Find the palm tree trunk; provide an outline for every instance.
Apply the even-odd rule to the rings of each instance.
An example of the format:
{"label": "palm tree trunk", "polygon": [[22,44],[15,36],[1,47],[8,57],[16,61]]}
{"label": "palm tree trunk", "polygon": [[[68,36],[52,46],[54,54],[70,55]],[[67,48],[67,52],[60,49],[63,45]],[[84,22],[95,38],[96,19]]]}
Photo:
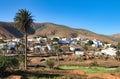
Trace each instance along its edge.
{"label": "palm tree trunk", "polygon": [[27,30],[25,33],[25,71],[27,68]]}
{"label": "palm tree trunk", "polygon": [[57,60],[58,64],[60,64],[59,57],[58,51],[56,54],[57,54]]}

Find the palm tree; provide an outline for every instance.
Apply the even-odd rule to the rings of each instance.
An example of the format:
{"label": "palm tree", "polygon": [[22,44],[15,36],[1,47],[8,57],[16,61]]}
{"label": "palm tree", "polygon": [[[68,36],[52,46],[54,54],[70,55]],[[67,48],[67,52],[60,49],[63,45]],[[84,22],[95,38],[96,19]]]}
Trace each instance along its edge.
{"label": "palm tree", "polygon": [[14,19],[15,23],[15,24],[19,30],[21,30],[25,35],[25,69],[27,69],[27,34],[28,28],[32,25],[33,21],[32,17],[34,17],[30,15],[32,14],[27,10],[25,9],[21,9],[17,12],[19,13],[16,13],[16,15]]}

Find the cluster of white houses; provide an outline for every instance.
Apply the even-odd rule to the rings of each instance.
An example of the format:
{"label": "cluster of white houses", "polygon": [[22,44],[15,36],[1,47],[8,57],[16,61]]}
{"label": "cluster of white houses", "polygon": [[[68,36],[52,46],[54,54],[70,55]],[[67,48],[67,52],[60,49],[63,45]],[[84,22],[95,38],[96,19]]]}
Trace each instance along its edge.
{"label": "cluster of white houses", "polygon": [[[78,47],[73,45],[78,44],[78,40],[79,41],[85,44],[88,43],[89,40],[85,38],[64,38],[66,37],[62,38],[56,37],[58,40],[57,42],[53,41],[50,42],[58,44],[63,44],[68,46],[70,51],[76,53],[74,54],[80,55],[84,53],[84,50],[76,50],[75,52],[76,47],[77,49]],[[48,40],[48,38],[43,37],[40,37],[36,38],[28,39],[28,47],[30,43],[31,45],[31,42],[37,43],[39,43],[34,45],[35,46],[30,46],[29,48],[32,52],[33,50],[34,49],[39,48],[40,51],[45,51],[46,46],[48,49],[49,50],[55,50],[55,48],[51,45],[53,44],[47,44],[43,45],[39,44],[41,41],[47,42]],[[100,49],[99,54],[104,53],[110,55],[116,55],[116,50],[117,52],[116,48],[109,46],[112,44],[104,44],[99,40],[95,39],[91,41],[94,43],[90,46],[94,48],[95,47],[101,48],[101,51]],[[2,40],[6,43],[0,43],[0,47],[1,51],[7,44],[7,49],[8,47],[7,52],[8,53],[12,53],[11,50],[12,49],[16,49],[21,51],[23,50],[22,47],[19,46],[17,49],[17,44],[18,46],[20,42],[21,44],[21,39],[15,38],[17,39],[7,40]],[[72,46],[69,44],[73,44]],[[53,40],[52,38],[51,40]],[[107,49],[106,47],[107,45]],[[98,53],[97,51],[96,53]]]}

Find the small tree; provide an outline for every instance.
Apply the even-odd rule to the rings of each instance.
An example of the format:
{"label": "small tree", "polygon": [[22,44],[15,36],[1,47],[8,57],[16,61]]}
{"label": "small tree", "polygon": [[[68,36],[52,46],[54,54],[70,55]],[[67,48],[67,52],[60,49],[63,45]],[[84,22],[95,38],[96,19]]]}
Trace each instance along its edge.
{"label": "small tree", "polygon": [[10,70],[11,68],[12,70],[18,68],[19,66],[19,62],[18,58],[14,57],[7,57],[7,60],[9,63]]}
{"label": "small tree", "polygon": [[54,68],[55,62],[52,60],[48,60],[47,59],[46,64],[50,69],[53,68]]}
{"label": "small tree", "polygon": [[120,48],[120,42],[118,42],[117,47],[118,51]]}
{"label": "small tree", "polygon": [[116,54],[116,58],[119,62],[120,60],[120,51],[117,51]]}
{"label": "small tree", "polygon": [[4,43],[5,42],[1,39],[0,38],[0,43]]}
{"label": "small tree", "polygon": [[3,53],[4,57],[6,52],[7,54],[8,45],[4,45],[3,49],[2,47]]}
{"label": "small tree", "polygon": [[25,56],[22,54],[21,54],[18,56],[19,64],[20,69],[23,69],[24,67]]}
{"label": "small tree", "polygon": [[85,44],[81,46],[83,47],[82,48],[86,51],[88,50],[88,46]]}
{"label": "small tree", "polygon": [[99,64],[95,61],[92,62],[88,65],[91,67],[95,66],[99,66]]}
{"label": "small tree", "polygon": [[0,76],[2,76],[2,75],[6,70],[7,66],[6,65],[8,64],[6,60],[6,58],[1,55],[0,56]]}
{"label": "small tree", "polygon": [[94,44],[93,43],[92,39],[91,41],[90,39],[87,44],[90,45]]}
{"label": "small tree", "polygon": [[60,40],[57,38],[53,38],[52,42],[53,41],[54,42],[58,42]]}
{"label": "small tree", "polygon": [[35,48],[35,53],[40,54],[40,48]]}
{"label": "small tree", "polygon": [[13,57],[14,58],[9,57],[5,57],[1,55],[0,56],[0,76],[3,76],[4,72],[10,69],[13,69],[17,67],[19,63],[18,62],[17,58]]}

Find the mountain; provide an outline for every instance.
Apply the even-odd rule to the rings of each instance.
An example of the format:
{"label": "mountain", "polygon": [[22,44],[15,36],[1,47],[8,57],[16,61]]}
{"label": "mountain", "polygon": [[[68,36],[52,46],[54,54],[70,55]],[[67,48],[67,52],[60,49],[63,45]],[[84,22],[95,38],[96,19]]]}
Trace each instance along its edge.
{"label": "mountain", "polygon": [[18,29],[13,26],[15,26],[14,23],[10,22],[9,23],[7,22],[0,22],[0,36],[3,36],[1,37],[9,39],[14,38],[18,38],[23,36],[23,35]]}
{"label": "mountain", "polygon": [[[33,23],[31,28],[30,28],[28,32],[29,36],[29,38],[34,37],[42,36],[53,37],[77,37],[77,36],[79,37],[91,39],[98,39],[102,41],[113,43],[117,43],[115,41],[108,36],[97,34],[93,32],[83,29],[76,29],[72,28],[62,25],[55,24],[51,23]],[[7,39],[18,38],[19,38],[23,37],[23,33],[16,28],[14,23],[12,22],[0,22],[0,37],[3,37]]]}
{"label": "mountain", "polygon": [[119,34],[115,34],[110,36],[113,40],[120,42],[120,32]]}

